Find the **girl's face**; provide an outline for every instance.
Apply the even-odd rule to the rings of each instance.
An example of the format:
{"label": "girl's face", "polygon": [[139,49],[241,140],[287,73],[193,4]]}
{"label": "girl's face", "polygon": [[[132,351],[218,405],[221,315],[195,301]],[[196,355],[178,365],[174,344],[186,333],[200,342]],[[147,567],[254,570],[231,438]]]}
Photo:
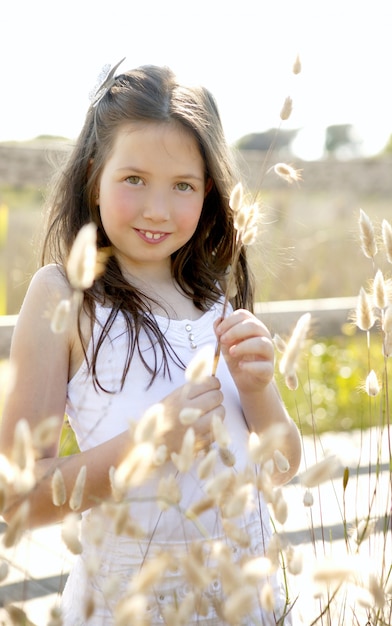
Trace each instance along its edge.
{"label": "girl's face", "polygon": [[113,252],[122,267],[136,276],[167,274],[171,264],[170,257],[192,237],[199,221],[206,191],[205,176],[205,166],[196,140],[190,132],[175,123],[147,122],[134,122],[121,127],[117,133],[112,151],[102,171],[99,183],[97,200],[104,229],[112,245]]}

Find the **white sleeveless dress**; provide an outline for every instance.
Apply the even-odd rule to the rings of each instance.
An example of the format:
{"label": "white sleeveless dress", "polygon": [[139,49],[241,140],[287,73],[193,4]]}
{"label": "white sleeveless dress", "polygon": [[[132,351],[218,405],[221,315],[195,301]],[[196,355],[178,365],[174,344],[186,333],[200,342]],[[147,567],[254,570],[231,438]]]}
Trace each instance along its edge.
{"label": "white sleeveless dress", "polygon": [[[245,554],[263,556],[271,535],[269,513],[261,494],[256,494],[254,507],[247,513],[246,518],[236,519],[236,524],[246,530],[250,539],[249,547],[241,549],[224,536],[218,512],[213,509],[200,515],[203,531],[182,513],[191,503],[199,501],[205,494],[195,467],[188,472],[176,476],[182,496],[179,508],[172,507],[164,511],[159,508],[154,497],[161,476],[177,473],[174,464],[167,462],[157,471],[157,476],[130,494],[130,514],[132,521],[145,531],[142,539],[115,533],[112,517],[99,506],[82,513],[81,534],[83,553],[77,557],[64,589],[62,603],[64,626],[117,626],[114,615],[115,607],[126,592],[133,575],[146,563],[162,551],[171,551],[180,561],[187,552],[191,542],[202,542],[206,530],[209,538],[220,539],[232,550],[234,562]],[[99,353],[97,372],[101,386],[115,393],[107,393],[94,386],[85,362],[68,384],[67,414],[81,450],[87,450],[104,442],[128,429],[129,421],[139,419],[147,408],[159,401],[185,382],[184,369],[170,361],[170,377],[161,371],[149,387],[150,377],[136,349],[123,389],[120,384],[126,355],[127,339],[125,321],[119,313]],[[157,321],[169,344],[184,364],[188,364],[200,348],[216,342],[212,324],[222,314],[221,305],[217,304],[195,321],[169,319],[157,316]],[[222,357],[217,372],[224,397],[225,425],[231,437],[230,449],[237,460],[232,472],[245,466],[248,432],[242,414],[238,393]],[[172,625],[165,617],[168,613],[167,605],[178,605],[193,588],[175,565],[155,589],[143,610],[144,620],[136,624]],[[201,616],[195,613],[188,623],[210,626],[227,624],[223,618],[218,616],[215,608],[222,598],[222,583],[215,578],[204,592],[208,607]],[[241,624],[269,626],[275,624],[284,611],[284,596],[274,575],[271,580],[277,600],[274,613],[267,613],[258,606]],[[89,349],[90,353],[110,310],[97,305],[95,327]],[[142,332],[140,340],[144,358],[153,363],[153,352],[149,339]],[[283,624],[292,624],[288,616]],[[216,472],[223,469],[218,463]]]}

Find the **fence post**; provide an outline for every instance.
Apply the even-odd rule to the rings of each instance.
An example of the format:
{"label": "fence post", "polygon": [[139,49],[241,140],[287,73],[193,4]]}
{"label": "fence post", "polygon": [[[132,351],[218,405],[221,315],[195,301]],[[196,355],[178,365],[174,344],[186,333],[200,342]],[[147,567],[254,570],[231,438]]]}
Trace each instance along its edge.
{"label": "fence post", "polygon": [[0,204],[0,257],[1,261],[0,268],[0,315],[7,315],[7,264],[6,247],[8,232],[9,211],[7,204]]}

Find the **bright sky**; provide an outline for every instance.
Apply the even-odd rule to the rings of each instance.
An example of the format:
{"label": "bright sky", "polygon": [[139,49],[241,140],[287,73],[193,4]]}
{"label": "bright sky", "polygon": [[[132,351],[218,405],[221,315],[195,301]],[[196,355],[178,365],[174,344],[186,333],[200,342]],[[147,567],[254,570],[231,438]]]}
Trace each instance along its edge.
{"label": "bright sky", "polygon": [[[392,131],[392,0],[130,0],[15,0],[4,4],[1,13],[0,51],[1,96],[0,113],[0,141],[29,139],[41,134],[63,135],[75,139],[80,129],[89,103],[88,96],[104,63],[113,64],[125,56],[124,69],[147,63],[168,64],[185,82],[202,83],[211,90],[217,99],[228,140],[232,142],[248,133],[266,130],[279,124],[279,114],[285,97],[291,95],[294,103],[293,115],[282,128],[302,128],[297,144],[298,155],[306,158],[319,157],[326,125],[349,123],[355,125],[364,142],[365,153],[375,153],[385,145]],[[290,71],[298,53],[301,59],[303,72],[296,77]]]}

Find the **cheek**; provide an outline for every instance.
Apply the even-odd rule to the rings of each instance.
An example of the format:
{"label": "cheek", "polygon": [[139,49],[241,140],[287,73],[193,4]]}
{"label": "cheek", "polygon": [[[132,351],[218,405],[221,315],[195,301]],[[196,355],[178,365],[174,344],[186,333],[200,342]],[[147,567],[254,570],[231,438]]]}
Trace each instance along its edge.
{"label": "cheek", "polygon": [[190,206],[187,211],[180,211],[177,215],[178,224],[180,225],[182,229],[190,231],[194,231],[198,224],[201,215],[202,209],[202,203],[196,202]]}
{"label": "cheek", "polygon": [[111,223],[122,223],[130,220],[134,216],[137,211],[137,207],[135,201],[131,199],[128,195],[120,190],[114,192],[113,191],[108,195],[101,193],[100,200],[100,208],[102,221],[110,220]]}

